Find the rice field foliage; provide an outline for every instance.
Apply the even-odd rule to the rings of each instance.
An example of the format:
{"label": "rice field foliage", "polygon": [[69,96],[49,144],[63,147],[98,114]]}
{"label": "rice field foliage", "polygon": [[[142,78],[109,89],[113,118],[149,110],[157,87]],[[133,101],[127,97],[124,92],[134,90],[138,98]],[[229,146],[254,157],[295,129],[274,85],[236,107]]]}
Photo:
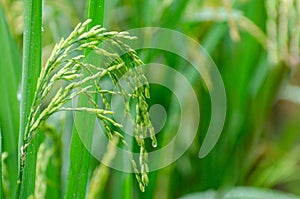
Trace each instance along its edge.
{"label": "rice field foliage", "polygon": [[[275,0],[271,1],[251,0],[130,0],[108,1],[100,0],[80,1],[70,0],[38,1],[0,0],[0,7],[0,118],[1,186],[0,197],[5,198],[171,198],[294,198],[300,198],[299,151],[299,110],[300,20],[300,0]],[[155,49],[133,50],[129,42],[140,39],[128,34],[126,30],[147,26],[167,28],[181,32],[200,43],[216,64],[221,74],[225,87],[227,99],[227,109],[225,125],[217,144],[207,157],[199,159],[198,153],[210,121],[211,103],[208,88],[201,77],[188,70],[190,64],[174,54]],[[178,125],[179,106],[172,99],[172,92],[157,85],[149,84],[142,70],[142,65],[156,62],[164,64],[191,78],[190,83],[196,92],[200,105],[201,120],[196,138],[183,156],[166,168],[149,172],[148,152],[161,149],[173,139]],[[79,131],[93,132],[94,121],[100,121],[105,130],[106,136],[111,142],[103,147],[106,152],[102,158],[106,162],[112,162],[116,156],[115,145],[129,152],[133,173],[124,173],[110,168],[94,158],[81,141]],[[137,125],[132,138],[124,132],[122,125],[112,117],[114,113],[109,102],[113,96],[120,96],[125,102],[127,109],[117,114],[131,116]],[[167,115],[164,127],[156,134],[150,107],[158,103],[164,107]],[[125,74],[133,92],[129,93],[118,80]],[[99,80],[110,80],[117,90],[104,88]],[[133,159],[132,152],[139,152],[139,160]],[[110,48],[103,48],[102,42],[108,43]],[[92,143],[92,136],[87,132],[87,139]],[[96,60],[89,56],[91,52],[97,56]],[[163,154],[160,158],[165,159],[171,154]],[[77,106],[71,106],[75,99]],[[120,54],[126,50],[126,56]]]}

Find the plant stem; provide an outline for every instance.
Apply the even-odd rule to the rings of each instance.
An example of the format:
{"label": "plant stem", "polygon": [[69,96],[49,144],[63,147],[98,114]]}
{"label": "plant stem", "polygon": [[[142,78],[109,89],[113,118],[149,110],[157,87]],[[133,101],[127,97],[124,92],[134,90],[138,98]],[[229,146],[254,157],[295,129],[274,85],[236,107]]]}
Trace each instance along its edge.
{"label": "plant stem", "polygon": [[[19,159],[18,169],[19,173],[18,187],[16,197],[19,198],[26,198],[30,195],[34,193],[35,172],[36,162],[36,158],[38,139],[33,140],[33,143],[30,144],[27,151],[23,155],[20,151],[24,144],[24,138],[27,121],[36,87],[38,77],[40,72],[41,66],[41,48],[42,8],[42,0],[28,0],[24,2],[24,28],[23,51],[22,79],[21,90],[21,97],[22,95],[20,106],[21,111],[20,114],[20,121],[19,144],[19,151],[18,155]],[[23,159],[25,165],[23,168],[22,164]],[[30,155],[26,158],[25,158],[27,153]],[[23,174],[26,177],[22,178]]]}
{"label": "plant stem", "polygon": [[[70,164],[67,183],[67,189],[66,193],[65,198],[84,198],[85,196],[88,174],[90,158],[90,154],[83,144],[80,137],[79,133],[84,132],[87,143],[91,143],[95,120],[96,116],[90,114],[86,112],[78,112],[76,114],[73,128],[71,145],[70,154]],[[92,19],[92,21],[88,28],[89,29],[95,25],[103,25],[104,7],[104,0],[90,0],[88,10],[88,18]],[[78,102],[78,106],[83,107],[89,107],[90,105],[88,98],[84,96],[79,96]],[[87,50],[86,55],[89,53]]]}

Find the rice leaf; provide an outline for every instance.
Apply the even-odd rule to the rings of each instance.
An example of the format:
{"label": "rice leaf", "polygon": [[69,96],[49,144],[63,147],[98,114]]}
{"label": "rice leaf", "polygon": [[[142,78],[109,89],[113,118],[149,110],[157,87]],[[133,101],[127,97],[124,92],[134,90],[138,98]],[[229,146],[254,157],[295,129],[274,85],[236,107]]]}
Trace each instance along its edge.
{"label": "rice leaf", "polygon": [[41,49],[42,15],[42,0],[29,0],[24,2],[24,27],[23,50],[22,80],[21,91],[21,100],[20,107],[21,105],[20,122],[19,145],[19,177],[18,184],[17,197],[26,198],[34,193],[35,180],[36,170],[36,156],[38,148],[39,143],[39,139],[35,139],[31,145],[29,146],[27,151],[21,152],[21,149],[24,149],[24,145],[23,147],[26,131],[26,126],[28,122],[28,115],[29,115],[35,92],[38,78],[40,73],[41,67]]}
{"label": "rice leaf", "polygon": [[2,147],[3,152],[7,152],[8,156],[6,161],[7,161],[8,174],[9,178],[9,187],[11,194],[12,198],[16,188],[17,174],[17,148],[18,142],[19,120],[19,105],[17,97],[18,87],[20,78],[20,74],[21,64],[20,58],[16,44],[11,35],[7,24],[1,4],[0,5],[0,45],[1,43],[0,52],[1,56],[0,63],[0,91],[1,95],[0,112],[0,127],[2,131],[3,144]]}
{"label": "rice leaf", "polygon": [[[89,165],[90,161],[90,154],[85,147],[82,142],[78,134],[79,131],[85,131],[87,136],[90,136],[87,139],[91,141],[94,128],[94,125],[96,116],[90,114],[86,112],[76,113],[76,115],[73,128],[71,145],[70,156],[70,164],[67,183],[68,182],[65,198],[85,198],[86,187],[88,178]],[[90,0],[88,8],[88,18],[93,20],[88,26],[89,31],[93,26],[98,25],[103,25],[104,7],[104,0]],[[82,106],[86,107],[91,106],[88,98],[83,96],[79,96],[78,102],[78,106],[82,107]],[[86,50],[86,54],[88,54],[90,50]]]}

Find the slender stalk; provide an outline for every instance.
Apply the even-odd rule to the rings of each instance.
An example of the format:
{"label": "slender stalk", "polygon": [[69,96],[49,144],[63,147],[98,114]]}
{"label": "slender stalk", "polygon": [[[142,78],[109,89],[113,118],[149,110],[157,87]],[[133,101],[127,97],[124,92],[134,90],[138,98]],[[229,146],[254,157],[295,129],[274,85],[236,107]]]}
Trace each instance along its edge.
{"label": "slender stalk", "polygon": [[[71,145],[70,156],[70,164],[67,183],[67,189],[66,193],[65,198],[83,198],[85,197],[89,166],[90,159],[90,155],[89,153],[83,144],[78,133],[84,131],[86,136],[87,142],[91,142],[93,130],[94,130],[95,115],[88,114],[87,112],[77,112],[76,115],[73,128]],[[88,28],[89,29],[95,25],[103,25],[104,9],[104,0],[90,0],[88,10],[88,18],[92,19],[92,21]],[[79,96],[78,102],[78,106],[82,107],[86,107],[90,106],[89,99],[83,96]],[[90,53],[87,50],[86,54]]]}
{"label": "slender stalk", "polygon": [[[20,119],[19,146],[19,151],[18,155],[19,159],[19,169],[18,167],[19,175],[18,186],[17,191],[16,198],[26,198],[30,195],[34,193],[35,172],[36,162],[36,157],[38,140],[36,139],[31,143],[26,151],[21,152],[21,148],[23,148],[25,131],[27,120],[35,91],[38,77],[40,72],[41,66],[41,35],[42,13],[42,0],[28,0],[24,2],[24,28],[23,51],[22,79],[21,90],[21,101],[20,105],[21,110]],[[27,153],[29,154],[27,157]]]}

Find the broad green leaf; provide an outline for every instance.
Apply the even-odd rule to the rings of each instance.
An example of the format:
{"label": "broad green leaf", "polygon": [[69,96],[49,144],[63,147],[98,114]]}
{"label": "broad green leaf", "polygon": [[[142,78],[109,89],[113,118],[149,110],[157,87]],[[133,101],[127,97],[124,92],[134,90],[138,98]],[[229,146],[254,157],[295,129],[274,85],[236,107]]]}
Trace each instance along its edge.
{"label": "broad green leaf", "polygon": [[9,29],[5,19],[5,16],[1,4],[0,7],[0,53],[1,57],[0,62],[0,91],[1,95],[0,108],[0,127],[2,131],[3,142],[2,149],[8,153],[7,164],[8,169],[11,194],[14,193],[16,185],[17,177],[17,145],[18,141],[19,121],[19,105],[17,97],[17,94],[20,77],[21,64],[16,43],[14,41],[9,31]]}
{"label": "broad green leaf", "polygon": [[[23,147],[24,141],[24,137],[26,125],[28,123],[27,118],[29,114],[33,99],[36,88],[37,82],[41,68],[41,48],[42,42],[41,38],[42,32],[42,0],[28,0],[24,2],[24,25],[23,48],[22,83],[21,87],[20,120],[19,148]],[[30,144],[26,151],[25,149],[26,158],[24,161],[25,167],[21,169],[21,163],[22,155],[19,149],[19,182],[17,192],[17,196],[22,198],[26,198],[33,194],[34,194],[35,179],[36,171],[36,157],[40,141],[40,136],[37,136]]]}
{"label": "broad green leaf", "polygon": [[[85,112],[81,113],[77,113],[75,119],[73,128],[71,145],[70,154],[70,164],[67,183],[67,189],[66,193],[65,198],[84,198],[86,194],[86,187],[88,179],[89,166],[90,160],[90,153],[85,147],[80,138],[79,133],[84,131],[90,138],[86,138],[91,141],[92,133],[94,129],[94,124],[96,116]],[[88,18],[92,19],[92,21],[88,28],[90,29],[92,26],[100,24],[103,25],[104,7],[104,0],[90,0],[88,7]],[[79,96],[78,103],[79,106],[89,106],[90,104],[88,98],[83,96]],[[89,51],[86,52],[88,55]]]}

